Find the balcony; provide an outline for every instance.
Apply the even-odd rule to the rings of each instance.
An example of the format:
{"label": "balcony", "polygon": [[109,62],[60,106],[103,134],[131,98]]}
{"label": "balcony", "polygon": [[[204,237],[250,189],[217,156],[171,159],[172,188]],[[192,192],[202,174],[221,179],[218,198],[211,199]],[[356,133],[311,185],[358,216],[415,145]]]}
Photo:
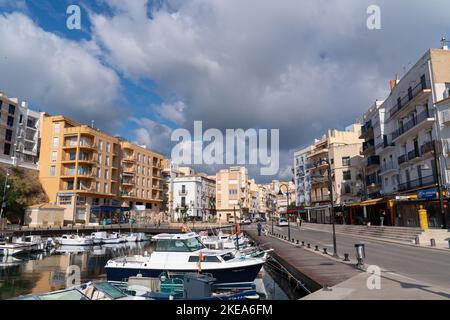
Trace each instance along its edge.
{"label": "balcony", "polygon": [[369,167],[376,166],[380,164],[380,157],[377,155],[373,155],[367,158],[367,167]]}
{"label": "balcony", "polygon": [[330,196],[328,195],[322,195],[324,196],[314,197],[314,195],[311,199],[311,202],[323,202],[330,201]]}
{"label": "balcony", "polygon": [[420,151],[422,155],[424,155],[430,152],[433,152],[434,150],[434,141],[429,141],[425,143],[420,147]]}
{"label": "balcony", "polygon": [[417,159],[420,159],[420,154],[418,149],[414,149],[416,150],[409,151],[408,154],[408,161],[413,161]]}
{"label": "balcony", "polygon": [[187,194],[187,190],[179,190],[178,194],[181,196],[186,196]]}
{"label": "balcony", "polygon": [[366,154],[372,151],[374,151],[374,139],[370,139],[370,140],[363,142],[363,154]]}
{"label": "balcony", "polygon": [[400,138],[406,136],[407,133],[414,134],[421,130],[425,126],[429,123],[430,123],[431,125],[434,120],[434,118],[429,115],[428,110],[419,114],[414,118],[409,121],[396,130],[391,134],[392,140],[394,142]]}
{"label": "balcony", "polygon": [[400,192],[429,186],[436,184],[436,180],[434,176],[430,176],[424,177],[414,180],[408,181],[404,183],[399,184],[398,189]]}
{"label": "balcony", "polygon": [[373,133],[373,129],[372,122],[373,121],[369,120],[361,127],[361,134],[359,138],[362,139],[366,138],[368,136]]}
{"label": "balcony", "polygon": [[135,157],[129,156],[122,158],[123,163],[124,162],[130,163],[134,163],[137,161],[133,158]]}
{"label": "balcony", "polygon": [[120,193],[121,196],[124,197],[134,197],[134,192],[122,190]]}
{"label": "balcony", "polygon": [[395,143],[394,142],[390,142],[388,141],[388,137],[387,135],[383,135],[383,142],[377,144],[375,148],[378,149],[384,149],[391,148],[395,147]]}
{"label": "balcony", "polygon": [[398,164],[401,165],[407,162],[408,160],[408,158],[406,154],[404,155],[403,155],[399,157],[398,158]]}
{"label": "balcony", "polygon": [[[390,110],[390,116],[391,118],[397,115],[400,115],[408,112],[409,107],[426,102],[431,91],[431,85],[429,81],[423,81],[417,85],[413,88],[410,87],[407,94],[403,98],[399,98],[396,105]],[[401,110],[405,110],[404,112],[400,112]]]}
{"label": "balcony", "polygon": [[317,149],[312,152],[309,156],[310,158],[314,158],[319,156],[321,155],[325,157],[327,157],[324,155],[328,155],[328,150],[329,152],[328,148],[319,148],[321,149]]}
{"label": "balcony", "polygon": [[397,170],[397,166],[394,162],[390,162],[388,163],[383,163],[380,167],[380,172],[381,174],[385,174],[392,171],[396,171]]}

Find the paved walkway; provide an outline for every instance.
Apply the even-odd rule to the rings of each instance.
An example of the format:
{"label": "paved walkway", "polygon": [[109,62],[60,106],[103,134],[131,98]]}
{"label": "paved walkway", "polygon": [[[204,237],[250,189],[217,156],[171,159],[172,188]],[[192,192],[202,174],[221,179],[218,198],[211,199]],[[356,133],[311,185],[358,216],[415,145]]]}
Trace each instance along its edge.
{"label": "paved walkway", "polygon": [[398,274],[382,271],[379,280],[379,287],[375,286],[378,283],[373,279],[374,275],[367,273],[361,273],[341,283],[326,290],[322,289],[302,298],[302,300],[450,300],[450,291],[436,286],[432,286]]}

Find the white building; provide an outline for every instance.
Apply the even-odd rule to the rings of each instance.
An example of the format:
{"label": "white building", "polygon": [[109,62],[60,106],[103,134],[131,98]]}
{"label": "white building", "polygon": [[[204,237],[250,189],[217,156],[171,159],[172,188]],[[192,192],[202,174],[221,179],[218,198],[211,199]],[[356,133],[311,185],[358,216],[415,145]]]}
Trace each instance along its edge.
{"label": "white building", "polygon": [[39,125],[40,113],[27,108],[27,104],[24,100],[20,106],[17,98],[9,98],[0,91],[0,108],[1,112],[0,123],[0,162],[15,166],[23,167],[29,169],[38,170],[39,148]]}
{"label": "white building", "polygon": [[182,219],[185,217],[198,220],[206,221],[209,219],[215,218],[216,214],[215,207],[215,196],[216,192],[215,181],[206,177],[205,175],[198,174],[196,175],[175,177],[173,181],[173,209],[175,221]]}
{"label": "white building", "polygon": [[309,206],[311,203],[311,181],[309,168],[310,164],[307,162],[309,155],[313,149],[311,145],[295,152],[294,153],[294,162],[293,166],[294,170],[295,192],[295,201],[297,206]]}

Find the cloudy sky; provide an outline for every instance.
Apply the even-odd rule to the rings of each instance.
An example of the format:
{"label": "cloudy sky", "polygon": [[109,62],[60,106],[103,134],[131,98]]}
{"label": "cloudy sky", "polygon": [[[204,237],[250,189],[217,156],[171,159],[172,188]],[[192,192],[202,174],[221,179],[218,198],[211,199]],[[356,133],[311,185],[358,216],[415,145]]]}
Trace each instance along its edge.
{"label": "cloudy sky", "polygon": [[[442,35],[450,35],[450,2],[446,0],[423,1],[417,0],[198,0],[57,0],[0,0],[0,90],[11,96],[27,100],[32,108],[55,114],[64,114],[88,124],[94,119],[96,126],[113,134],[118,134],[170,156],[173,145],[169,138],[174,128],[192,129],[194,120],[202,120],[204,129],[263,128],[280,130],[280,170],[278,175],[259,177],[257,167],[250,167],[251,174],[260,182],[278,178],[288,179],[293,151],[307,144],[331,127],[341,129],[360,118],[375,99],[384,99],[388,92],[388,81],[397,75],[401,76],[429,47],[439,47]],[[67,7],[73,3],[81,7],[81,30],[70,30],[66,27]],[[369,30],[366,26],[368,6],[376,4],[381,8],[381,30]],[[209,174],[218,167],[202,167]]]}

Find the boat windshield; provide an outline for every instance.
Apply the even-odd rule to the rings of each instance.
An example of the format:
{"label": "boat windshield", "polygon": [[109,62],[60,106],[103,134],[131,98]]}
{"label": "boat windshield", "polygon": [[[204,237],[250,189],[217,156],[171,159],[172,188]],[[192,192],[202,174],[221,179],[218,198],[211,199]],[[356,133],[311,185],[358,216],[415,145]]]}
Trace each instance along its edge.
{"label": "boat windshield", "polygon": [[170,252],[191,252],[199,250],[205,248],[202,242],[196,237],[195,238],[183,239],[162,239],[157,241],[155,251]]}
{"label": "boat windshield", "polygon": [[227,261],[235,258],[234,254],[230,252],[228,253],[227,253],[223,255],[220,256],[222,257],[224,261]]}

